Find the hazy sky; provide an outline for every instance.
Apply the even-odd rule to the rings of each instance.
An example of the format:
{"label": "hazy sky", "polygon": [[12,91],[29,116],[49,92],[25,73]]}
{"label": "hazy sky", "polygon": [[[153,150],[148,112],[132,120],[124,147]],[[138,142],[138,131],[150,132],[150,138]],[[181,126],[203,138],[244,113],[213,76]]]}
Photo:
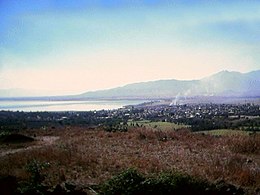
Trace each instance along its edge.
{"label": "hazy sky", "polygon": [[16,88],[46,90],[53,91],[57,94],[68,94],[79,93],[91,90],[110,88],[136,82],[161,79],[199,79],[222,70],[228,70],[244,72],[260,69],[260,1],[249,0],[197,1],[131,0],[91,0],[87,1],[67,0],[0,0],[0,89]]}

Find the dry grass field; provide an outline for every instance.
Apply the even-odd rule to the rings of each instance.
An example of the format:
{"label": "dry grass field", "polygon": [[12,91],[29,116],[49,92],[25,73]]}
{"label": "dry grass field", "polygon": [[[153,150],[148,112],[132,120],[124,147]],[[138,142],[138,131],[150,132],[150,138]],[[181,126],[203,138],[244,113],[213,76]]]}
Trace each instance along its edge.
{"label": "dry grass field", "polygon": [[90,129],[75,127],[67,127],[66,129],[44,130],[33,130],[22,132],[26,135],[33,136],[40,139],[35,141],[24,149],[19,148],[17,152],[6,152],[9,150],[13,150],[13,146],[7,145],[1,150],[0,161],[0,176],[11,175],[23,180],[29,179],[29,175],[25,168],[27,164],[34,160],[48,164],[48,168],[44,169],[45,179],[44,184],[53,186],[66,181],[77,185],[86,186],[97,185],[109,179],[113,176],[128,168],[134,168],[144,175],[151,175],[176,170],[200,179],[206,180],[212,183],[221,182],[225,182],[242,188],[250,194],[257,193],[260,187],[260,134],[248,135],[226,135],[220,136],[204,134],[195,134],[184,129],[176,131],[165,130],[163,131],[156,131],[146,128],[134,128],[130,129],[126,132],[107,132],[102,129]]}

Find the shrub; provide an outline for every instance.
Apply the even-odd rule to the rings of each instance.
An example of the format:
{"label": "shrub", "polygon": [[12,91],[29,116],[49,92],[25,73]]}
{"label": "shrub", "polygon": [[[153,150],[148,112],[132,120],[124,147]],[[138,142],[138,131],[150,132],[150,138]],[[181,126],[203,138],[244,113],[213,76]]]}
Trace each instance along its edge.
{"label": "shrub", "polygon": [[141,185],[145,178],[141,175],[134,169],[132,169],[130,168],[116,176],[104,183],[101,187],[101,194],[112,195],[117,194],[128,195],[135,194],[139,194],[142,186]]}
{"label": "shrub", "polygon": [[44,184],[43,186],[43,182],[45,179],[46,175],[44,174],[44,170],[49,167],[49,163],[44,162],[40,162],[34,159],[35,160],[30,161],[25,167],[26,170],[30,175],[29,181],[21,183],[21,188],[20,186],[19,190],[21,193],[32,194],[44,194],[45,188]]}
{"label": "shrub", "polygon": [[186,175],[177,172],[163,173],[156,177],[145,177],[139,173],[134,169],[128,169],[104,183],[100,189],[100,194],[117,195],[115,194],[126,195],[143,195],[147,194],[152,195],[177,194],[189,195],[200,194],[236,194],[243,194],[243,191],[237,190],[234,186],[228,185],[216,186],[208,183],[199,179],[196,179]]}
{"label": "shrub", "polygon": [[205,182],[198,179],[196,180],[189,176],[176,172],[171,172],[169,173],[161,173],[158,177],[152,178],[147,178],[143,184],[143,190],[142,194],[162,194],[160,195],[167,194],[204,194],[206,193],[206,189],[209,188],[209,184]]}

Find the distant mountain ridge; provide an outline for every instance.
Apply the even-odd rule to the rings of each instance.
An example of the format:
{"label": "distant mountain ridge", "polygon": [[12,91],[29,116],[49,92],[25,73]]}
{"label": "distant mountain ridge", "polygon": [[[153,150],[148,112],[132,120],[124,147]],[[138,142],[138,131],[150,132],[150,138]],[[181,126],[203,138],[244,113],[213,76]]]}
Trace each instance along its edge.
{"label": "distant mountain ridge", "polygon": [[87,92],[80,95],[77,97],[86,98],[100,99],[105,98],[118,98],[116,99],[125,98],[171,98],[177,96],[184,96],[188,97],[197,96],[226,96],[249,97],[253,97],[260,96],[260,70],[250,72],[246,73],[242,73],[233,71],[222,71],[215,74],[211,76],[204,78],[200,80],[177,80],[173,79],[167,80],[162,80],[145,82],[130,84],[124,86],[111,89],[91,92]]}
{"label": "distant mountain ridge", "polygon": [[256,70],[248,73],[243,73],[232,71],[222,71],[199,80],[179,80],[173,79],[152,81],[129,84],[124,86],[105,90],[92,91],[77,95],[57,96],[48,96],[42,92],[34,90],[33,91],[18,89],[0,89],[0,99],[10,99],[55,100],[80,100],[84,99],[88,100],[109,99],[152,99],[173,98],[177,96],[188,97],[201,96],[244,97],[260,97],[260,70]]}

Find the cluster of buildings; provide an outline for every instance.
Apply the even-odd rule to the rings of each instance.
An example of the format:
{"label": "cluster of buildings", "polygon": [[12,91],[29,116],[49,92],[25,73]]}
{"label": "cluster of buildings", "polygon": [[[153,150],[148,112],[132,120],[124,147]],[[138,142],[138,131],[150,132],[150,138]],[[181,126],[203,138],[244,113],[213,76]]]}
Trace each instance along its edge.
{"label": "cluster of buildings", "polygon": [[248,104],[195,104],[173,105],[152,105],[148,104],[148,105],[143,104],[142,106],[128,106],[124,108],[116,110],[108,111],[99,111],[106,113],[106,117],[111,118],[117,117],[121,118],[125,118],[135,120],[152,120],[169,121],[177,119],[194,118],[208,119],[219,118],[236,118],[240,119],[245,118],[245,119],[260,118],[260,105]]}
{"label": "cluster of buildings", "polygon": [[197,129],[210,129],[236,127],[249,127],[254,129],[260,130],[260,105],[254,104],[211,104],[213,103],[205,104],[186,104],[180,105],[158,104],[149,103],[135,106],[127,106],[123,108],[112,110],[86,111],[87,112],[16,112],[0,111],[0,129],[5,129],[36,128],[44,126],[50,126],[54,127],[68,125],[84,125],[88,126],[107,125],[115,125],[121,123],[127,124],[130,121],[140,121],[145,120],[180,123],[191,126],[196,126]]}

